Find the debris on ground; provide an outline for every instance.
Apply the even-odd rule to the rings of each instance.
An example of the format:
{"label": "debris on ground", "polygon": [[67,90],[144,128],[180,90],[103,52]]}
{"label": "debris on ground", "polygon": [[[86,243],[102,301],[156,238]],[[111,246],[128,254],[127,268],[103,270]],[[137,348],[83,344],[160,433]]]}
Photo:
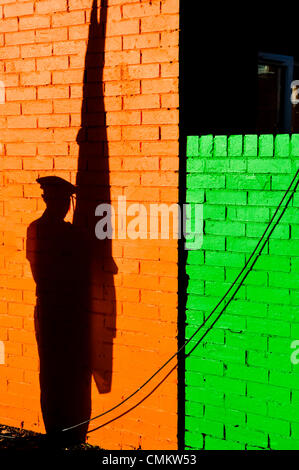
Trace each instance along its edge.
{"label": "debris on ground", "polygon": [[53,449],[53,443],[49,443],[46,435],[27,430],[4,425],[0,425],[0,450],[23,451],[29,451],[33,450],[42,451],[58,451],[66,453],[77,453],[83,451],[89,451],[98,452],[102,450],[100,447],[91,445],[87,443],[65,447],[57,447]]}

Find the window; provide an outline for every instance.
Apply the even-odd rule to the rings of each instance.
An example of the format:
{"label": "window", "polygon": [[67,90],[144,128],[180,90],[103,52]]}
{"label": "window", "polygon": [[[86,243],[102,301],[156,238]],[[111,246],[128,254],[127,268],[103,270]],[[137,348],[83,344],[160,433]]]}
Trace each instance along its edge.
{"label": "window", "polygon": [[264,53],[260,52],[258,56],[258,98],[257,121],[257,126],[259,133],[290,133],[292,130],[292,113],[291,90],[291,84],[293,79],[294,61],[292,56]]}

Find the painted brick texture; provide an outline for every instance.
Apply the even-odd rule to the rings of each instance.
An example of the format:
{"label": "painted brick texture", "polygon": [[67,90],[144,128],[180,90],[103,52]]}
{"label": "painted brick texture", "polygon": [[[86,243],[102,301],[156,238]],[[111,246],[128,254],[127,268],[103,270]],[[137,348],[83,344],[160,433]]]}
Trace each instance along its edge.
{"label": "painted brick texture", "polygon": [[[99,34],[98,41],[89,42],[92,0],[46,0],[21,3],[1,0],[0,19],[0,78],[5,84],[5,102],[0,104],[1,180],[0,215],[1,256],[0,263],[0,339],[5,344],[5,364],[0,365],[0,423],[44,432],[39,395],[39,365],[34,330],[35,285],[26,256],[26,233],[28,225],[43,213],[45,207],[36,178],[54,174],[74,183],[79,180],[87,187],[95,188],[101,175],[107,175],[101,181],[102,191],[92,203],[111,200],[116,209],[118,196],[126,196],[128,203],[176,203],[178,199],[178,50],[179,0],[107,0],[105,9],[98,1],[98,23],[106,16],[106,39]],[[99,393],[94,379],[92,389],[92,416],[112,407],[140,386],[177,349],[177,240],[112,240],[110,258],[105,267],[107,278],[100,292],[96,292],[91,313],[96,337],[96,324],[104,321],[107,328],[116,328],[116,333],[108,338],[111,358],[112,383],[110,393]],[[91,429],[111,420],[110,424],[90,434],[89,442],[108,449],[175,449],[177,445],[177,379],[175,370],[152,395],[120,419],[112,421],[118,414],[127,410],[148,394],[166,374],[167,370],[125,407],[91,424]],[[105,157],[102,162],[95,159],[100,148]],[[88,135],[81,134],[83,117]],[[103,78],[99,82],[98,64]],[[66,219],[72,221],[72,210]],[[94,222],[88,229],[94,230]]]}
{"label": "painted brick texture", "polygon": [[[298,190],[257,262],[234,299],[201,343],[186,360],[186,448],[240,450],[249,449],[297,449],[299,444],[298,435],[298,413],[299,367],[291,362],[291,343],[298,338],[299,311],[298,296],[299,279],[298,206]],[[218,303],[246,263],[298,168],[299,158],[299,135],[252,136],[217,136],[189,137],[187,148],[187,202],[203,203],[204,231],[202,249],[189,252],[186,269],[189,277],[188,291],[186,336],[191,335]],[[204,327],[192,341],[189,351],[208,328]],[[207,323],[207,327],[220,311],[220,307]]]}

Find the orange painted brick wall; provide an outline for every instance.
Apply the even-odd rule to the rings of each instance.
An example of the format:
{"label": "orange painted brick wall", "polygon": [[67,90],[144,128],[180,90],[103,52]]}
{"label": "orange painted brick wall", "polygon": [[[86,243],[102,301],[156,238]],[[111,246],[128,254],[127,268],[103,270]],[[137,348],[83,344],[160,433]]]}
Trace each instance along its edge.
{"label": "orange painted brick wall", "polygon": [[[88,42],[92,0],[52,0],[32,1],[0,0],[0,80],[5,84],[5,101],[0,104],[1,182],[0,207],[0,340],[5,344],[5,364],[0,365],[0,423],[43,432],[44,428],[40,407],[39,366],[34,327],[35,285],[26,256],[26,232],[29,224],[43,213],[45,206],[36,180],[37,176],[56,175],[75,183],[82,144],[77,138],[82,122],[81,110],[84,97],[83,77]],[[103,118],[107,128],[85,137],[87,144],[102,145],[108,158],[110,198],[116,207],[118,195],[126,196],[128,202],[178,203],[178,52],[179,0],[107,0],[106,39],[100,60],[105,59],[102,74],[103,84],[97,87],[103,90]],[[93,378],[92,395],[92,416],[106,410],[127,396],[143,383],[177,348],[177,240],[131,240],[112,241],[112,257],[119,271],[112,276],[115,292],[116,334],[112,340],[112,385],[109,393],[100,394]],[[173,366],[174,362],[136,397],[115,411],[91,423],[90,430],[111,420],[108,425],[89,434],[89,442],[110,449],[175,449],[177,445],[177,378],[175,369],[154,392],[150,393]],[[95,300],[94,313],[104,314],[111,302],[108,284]],[[92,77],[98,70],[90,68],[86,81],[98,83]],[[98,0],[98,22],[104,13]],[[67,217],[72,220],[72,211]]]}

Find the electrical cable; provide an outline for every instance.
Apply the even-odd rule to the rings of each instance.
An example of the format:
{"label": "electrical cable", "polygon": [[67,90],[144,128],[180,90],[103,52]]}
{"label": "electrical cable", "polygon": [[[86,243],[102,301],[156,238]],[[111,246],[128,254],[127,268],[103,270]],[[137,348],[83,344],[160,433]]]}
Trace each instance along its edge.
{"label": "electrical cable", "polygon": [[[254,255],[270,227],[292,186],[299,174],[299,169],[298,169],[289,186],[282,198],[264,232],[248,260],[228,290],[203,322],[183,345],[158,369],[154,373],[151,377],[145,381],[142,385],[123,400],[115,405],[111,408],[89,419],[75,425],[63,429],[61,432],[65,432],[72,429],[82,426],[111,412],[118,408],[134,396],[141,390],[163,369],[185,348],[203,327],[222,302],[223,302],[249,264]],[[251,267],[240,283],[236,291],[228,302],[221,311],[208,329],[188,354],[187,358],[198,345],[218,320],[227,307],[233,299],[244,281],[252,269],[274,230],[280,221],[288,206],[299,184],[299,180],[298,180],[292,191],[291,195],[283,209],[281,214],[268,235]],[[102,427],[109,423],[105,423]],[[92,432],[92,430],[87,432]]]}
{"label": "electrical cable", "polygon": [[[239,290],[246,278],[253,268],[262,252],[265,246],[273,232],[276,227],[280,221],[294,194],[298,186],[299,182],[299,179],[294,189],[286,204],[276,223],[275,223],[266,239],[259,251],[248,272],[245,275],[241,281],[232,297],[229,300],[225,306],[221,311],[208,329],[207,331],[200,339],[186,356],[187,357],[195,350],[198,345],[218,320],[224,311],[233,299]],[[208,319],[211,315],[209,315]],[[299,171],[299,170],[298,170],[297,175]]]}
{"label": "electrical cable", "polygon": [[[187,358],[191,354],[202,341],[212,328],[221,316],[235,296],[239,290],[248,275],[251,271],[258,258],[262,252],[271,235],[281,219],[290,202],[299,183],[298,181],[287,203],[277,221],[268,235],[250,269],[245,275],[235,291],[232,296],[213,322],[207,329],[207,330],[191,350],[186,356]],[[87,432],[92,432],[100,428],[101,428],[123,416],[124,414],[128,414],[126,412],[109,421]],[[206,324],[207,320],[211,317],[212,311],[207,318],[203,323],[189,339],[182,347],[186,346],[202,327]],[[237,278],[240,277],[240,273],[231,287],[226,294],[230,291],[232,287],[236,282]],[[165,380],[163,380],[154,388],[156,389]],[[171,372],[177,367],[177,363],[171,371]],[[277,209],[274,213],[277,214]],[[227,296],[225,295],[222,300]],[[137,405],[132,408],[134,409]],[[217,307],[213,310],[215,311]],[[181,352],[179,350],[177,353]],[[299,169],[297,173],[298,175]],[[251,256],[249,259],[253,257]],[[244,269],[240,272],[244,271]],[[142,400],[138,404],[142,402]],[[247,265],[249,261],[248,260]]]}
{"label": "electrical cable", "polygon": [[[163,368],[187,346],[202,327],[206,324],[208,320],[232,289],[248,265],[253,256],[266,233],[270,227],[277,213],[299,173],[299,169],[298,169],[291,183],[285,192],[283,197],[276,209],[268,225],[248,260],[228,290],[204,321],[184,344],[179,348],[177,352],[170,357],[146,382],[125,399],[110,409],[90,419],[73,426],[63,429],[61,432],[67,431],[76,428],[101,417],[116,409],[135,395],[160,372]],[[284,214],[299,184],[299,180],[298,180],[282,212],[272,228],[250,268],[241,281],[230,299],[203,335],[189,352],[186,356],[187,358],[193,352],[212,328],[221,316],[235,296],[258,259],[270,237]],[[176,368],[178,364],[176,364],[150,393],[135,405],[125,412],[97,427],[87,432],[89,433],[101,428],[125,415],[129,412],[134,409],[156,390]],[[0,438],[16,439],[19,437],[0,435]]]}

